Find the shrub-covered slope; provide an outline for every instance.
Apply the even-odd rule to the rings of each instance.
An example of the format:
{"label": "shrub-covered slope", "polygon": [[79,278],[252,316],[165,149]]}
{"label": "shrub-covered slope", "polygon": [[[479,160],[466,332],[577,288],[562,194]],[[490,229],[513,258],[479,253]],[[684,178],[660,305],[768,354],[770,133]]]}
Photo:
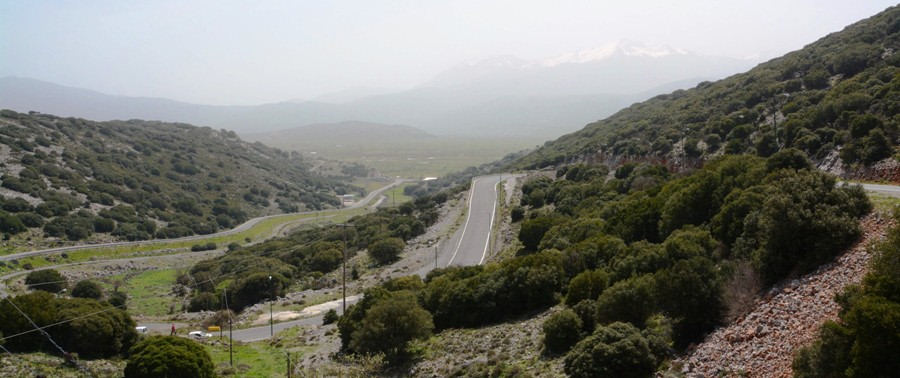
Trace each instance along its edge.
{"label": "shrub-covered slope", "polygon": [[[722,321],[746,311],[742,298],[751,297],[784,279],[803,274],[834,258],[860,237],[859,218],[872,209],[862,187],[839,185],[834,177],[814,169],[810,161],[798,149],[786,149],[765,159],[748,155],[719,157],[689,175],[674,175],[660,165],[629,163],[618,168],[611,180],[605,166],[578,164],[561,168],[554,179],[539,174],[523,183],[519,239],[524,247],[513,258],[478,266],[440,268],[429,273],[423,283],[416,277],[403,284],[389,283],[365,292],[367,300],[351,308],[338,324],[345,352],[367,353],[354,343],[359,330],[379,324],[381,318],[368,315],[385,298],[401,299],[412,290],[421,308],[428,312],[433,329],[470,328],[530,316],[564,301],[566,309],[550,316],[544,324],[544,352],[550,355],[565,354],[565,373],[577,377],[612,376],[648,376],[676,353],[699,341]],[[415,351],[409,339],[392,346],[411,353]]]}
{"label": "shrub-covered slope", "polygon": [[602,154],[672,158],[704,158],[720,153],[750,153],[767,156],[781,148],[794,147],[803,150],[819,161],[840,148],[840,156],[846,164],[868,164],[892,155],[898,131],[900,103],[900,41],[900,7],[892,7],[879,14],[846,27],[843,31],[833,33],[799,50],[762,64],[745,73],[714,82],[705,82],[692,89],[681,90],[632,105],[608,118],[588,125],[583,129],[550,142],[518,162],[519,167],[542,167]]}
{"label": "shrub-covered slope", "polygon": [[134,120],[128,121],[97,122],[32,113],[26,114],[5,110],[0,113],[0,196],[0,232],[11,236],[32,229],[27,234],[76,240],[91,238],[128,240],[177,237],[195,234],[206,234],[237,225],[250,217],[266,214],[340,206],[335,194],[350,190],[347,186],[312,175],[299,156],[261,145],[244,142],[233,133],[188,125]]}

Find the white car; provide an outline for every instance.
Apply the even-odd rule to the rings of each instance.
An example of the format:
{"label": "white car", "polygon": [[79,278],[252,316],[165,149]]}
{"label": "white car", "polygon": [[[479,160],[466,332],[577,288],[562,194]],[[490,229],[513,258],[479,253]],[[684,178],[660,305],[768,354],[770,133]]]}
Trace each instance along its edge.
{"label": "white car", "polygon": [[139,326],[135,327],[135,329],[136,331],[143,334],[147,333],[148,330],[146,326]]}
{"label": "white car", "polygon": [[208,338],[212,337],[212,333],[205,333],[201,331],[190,331],[188,335],[194,338],[200,339],[204,338]]}

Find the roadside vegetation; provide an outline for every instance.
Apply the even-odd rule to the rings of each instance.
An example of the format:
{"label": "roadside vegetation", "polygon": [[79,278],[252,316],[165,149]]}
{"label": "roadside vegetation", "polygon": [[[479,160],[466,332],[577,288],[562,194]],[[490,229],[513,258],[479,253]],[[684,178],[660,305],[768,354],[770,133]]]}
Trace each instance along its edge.
{"label": "roadside vegetation", "polygon": [[[794,376],[800,378],[827,377],[875,377],[891,375],[900,370],[900,364],[895,355],[900,342],[900,227],[896,226],[889,231],[887,239],[875,248],[876,255],[871,264],[871,270],[864,278],[862,284],[848,288],[837,300],[841,307],[838,321],[827,321],[819,332],[819,339],[812,345],[800,351],[796,356],[793,364]],[[894,214],[895,219],[900,219],[900,214]]]}
{"label": "roadside vegetation", "polygon": [[302,287],[315,287],[322,276],[338,268],[341,264],[345,247],[349,258],[363,250],[368,250],[374,264],[383,265],[394,261],[403,250],[406,241],[425,232],[426,228],[438,220],[437,207],[448,199],[446,193],[425,197],[393,207],[379,209],[373,213],[351,217],[344,223],[297,231],[283,238],[278,238],[254,245],[236,248],[225,255],[197,263],[184,275],[178,278],[179,284],[197,288],[191,294],[190,311],[216,310],[224,307],[226,298],[230,308],[238,312],[248,306],[284,295],[289,286],[298,284]]}
{"label": "roadside vegetation", "polygon": [[[565,308],[545,321],[544,353],[564,356],[566,373],[573,376],[647,376],[675,354],[698,340],[728,317],[746,309],[727,300],[726,292],[740,291],[754,295],[781,280],[807,272],[832,258],[860,237],[858,220],[873,208],[860,187],[838,185],[833,177],[815,170],[802,152],[790,148],[765,159],[745,155],[720,157],[692,174],[675,176],[661,166],[631,163],[617,169],[612,180],[607,180],[607,169],[601,166],[575,165],[558,169],[555,180],[541,175],[524,183],[522,190],[522,225],[518,236],[524,247],[513,258],[482,266],[454,267],[432,271],[423,282],[416,277],[394,280],[372,290],[338,322],[345,353],[381,353],[396,366],[415,357],[417,341],[443,329],[478,327],[528,316],[564,302]],[[362,347],[366,333],[359,330],[386,322],[373,312],[382,301],[403,301],[407,316],[422,320],[393,325],[405,336],[374,350]],[[748,266],[756,280],[743,280],[732,272]]]}

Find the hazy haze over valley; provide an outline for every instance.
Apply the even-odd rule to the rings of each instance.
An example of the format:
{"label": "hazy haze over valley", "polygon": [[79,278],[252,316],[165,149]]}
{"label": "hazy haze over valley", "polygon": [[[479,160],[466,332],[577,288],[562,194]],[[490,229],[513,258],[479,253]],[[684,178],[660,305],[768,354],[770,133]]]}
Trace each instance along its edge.
{"label": "hazy haze over valley", "polygon": [[828,7],[816,2],[769,3],[745,2],[728,4],[643,2],[628,5],[566,2],[550,7],[528,2],[455,2],[451,5],[269,3],[250,10],[236,4],[163,2],[154,4],[103,2],[86,5],[62,4],[26,6],[10,2],[2,5],[0,43],[0,107],[101,120],[137,118],[187,122],[251,134],[316,124],[355,121],[408,125],[436,135],[479,136],[529,136],[540,142],[575,130],[636,101],[746,70],[765,59],[799,47],[854,20],[884,8],[888,3],[845,4],[837,2]]}
{"label": "hazy haze over valley", "polygon": [[0,377],[522,377],[783,377],[812,378],[893,376],[900,368],[900,27],[900,6],[884,0],[599,1],[595,0],[323,1],[156,0],[0,1]]}

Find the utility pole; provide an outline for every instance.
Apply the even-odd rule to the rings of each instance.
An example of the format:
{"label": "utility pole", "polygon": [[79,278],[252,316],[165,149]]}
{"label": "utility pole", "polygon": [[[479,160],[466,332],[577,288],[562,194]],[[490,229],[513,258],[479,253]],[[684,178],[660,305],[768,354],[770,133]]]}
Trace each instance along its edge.
{"label": "utility pole", "polygon": [[285,375],[289,378],[291,378],[292,374],[291,368],[290,353],[288,352],[284,352],[286,353],[287,363],[287,375]]}
{"label": "utility pole", "polygon": [[343,297],[342,306],[342,313],[346,313],[346,273],[347,251],[347,245],[346,228],[354,226],[351,224],[344,223],[335,225],[343,228],[342,236],[343,238],[343,247],[342,280],[342,299]]}
{"label": "utility pole", "polygon": [[227,312],[228,310],[229,324],[229,362],[231,367],[233,367],[233,333],[232,318],[230,310],[227,299],[227,288],[223,288],[223,294],[224,300],[226,307]]}
{"label": "utility pole", "polygon": [[[273,300],[269,300],[270,306],[270,338],[274,338],[273,308]],[[271,288],[272,277],[273,276],[269,275],[268,278],[270,286]]]}

